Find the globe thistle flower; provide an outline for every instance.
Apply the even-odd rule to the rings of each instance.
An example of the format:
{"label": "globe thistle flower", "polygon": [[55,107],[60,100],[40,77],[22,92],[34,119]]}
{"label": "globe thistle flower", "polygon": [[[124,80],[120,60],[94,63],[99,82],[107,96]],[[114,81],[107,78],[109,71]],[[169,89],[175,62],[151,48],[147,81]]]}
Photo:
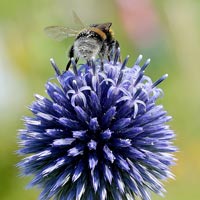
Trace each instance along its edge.
{"label": "globe thistle flower", "polygon": [[157,105],[156,101],[164,93],[156,86],[168,76],[163,76],[154,83],[150,77],[144,75],[144,71],[149,64],[149,59],[140,67],[142,56],[139,56],[133,67],[127,67],[128,56],[123,63],[118,62],[120,54],[119,49],[110,61],[104,61],[103,65],[97,60],[92,60],[78,68],[73,58],[72,63],[73,69],[61,73],[53,60],[50,61],[56,72],[56,76],[59,86],[52,81],[48,81],[46,85],[46,91],[50,99],[36,94],[36,101],[29,107],[34,116],[24,118],[25,124],[25,129],[19,131],[20,144],[21,148],[18,153],[25,157],[18,165],[21,169],[23,175],[33,175],[34,177],[28,187],[39,186],[42,190],[39,199],[46,200],[51,198],[63,200],[133,200],[138,197],[143,200],[150,200],[150,190],[162,196],[164,190],[162,181],[173,177],[169,167],[174,164],[173,152],[177,151],[173,145],[174,133],[166,123],[172,119],[161,105]]}

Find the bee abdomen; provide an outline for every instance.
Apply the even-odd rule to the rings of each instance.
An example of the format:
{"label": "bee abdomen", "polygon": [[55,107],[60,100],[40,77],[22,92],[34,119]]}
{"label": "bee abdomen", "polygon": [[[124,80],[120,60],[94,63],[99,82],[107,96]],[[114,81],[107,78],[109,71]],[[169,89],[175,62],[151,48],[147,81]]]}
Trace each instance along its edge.
{"label": "bee abdomen", "polygon": [[74,43],[74,51],[76,56],[80,58],[87,59],[85,60],[89,60],[93,57],[96,57],[99,53],[101,49],[102,45],[102,41],[98,38],[92,36],[92,35],[89,35],[85,36],[77,37],[77,38]]}

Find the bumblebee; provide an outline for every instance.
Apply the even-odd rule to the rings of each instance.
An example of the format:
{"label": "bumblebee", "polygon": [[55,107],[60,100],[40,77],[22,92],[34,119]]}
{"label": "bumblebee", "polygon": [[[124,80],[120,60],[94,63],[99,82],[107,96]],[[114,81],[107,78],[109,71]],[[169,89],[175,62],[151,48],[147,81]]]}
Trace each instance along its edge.
{"label": "bumblebee", "polygon": [[92,24],[88,26],[90,27],[85,27],[81,21],[75,13],[75,18],[77,22],[83,27],[80,31],[71,29],[71,28],[59,26],[50,26],[45,28],[45,31],[48,36],[60,41],[69,37],[75,37],[75,38],[74,42],[69,51],[68,56],[70,59],[68,63],[67,62],[66,70],[68,70],[71,64],[71,58],[74,57],[76,63],[78,62],[79,58],[81,58],[87,61],[88,61],[98,56],[101,60],[102,61],[106,56],[110,61],[110,54],[113,49],[118,49],[119,45],[118,41],[114,39],[114,35],[113,32],[110,27],[111,27],[112,23],[111,22],[99,24]]}

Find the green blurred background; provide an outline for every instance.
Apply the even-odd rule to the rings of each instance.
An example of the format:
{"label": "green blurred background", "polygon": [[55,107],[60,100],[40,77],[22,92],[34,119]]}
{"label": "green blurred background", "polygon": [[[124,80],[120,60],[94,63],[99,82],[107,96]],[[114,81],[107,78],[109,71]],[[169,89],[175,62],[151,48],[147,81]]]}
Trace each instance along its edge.
{"label": "green blurred background", "polygon": [[[111,21],[117,38],[121,46],[122,57],[129,54],[131,58],[129,64],[130,66],[139,54],[143,54],[145,59],[152,58],[150,67],[146,70],[146,74],[151,76],[154,81],[167,72],[170,76],[161,86],[165,93],[164,99],[159,100],[173,117],[173,121],[170,124],[177,134],[176,144],[180,150],[176,155],[178,160],[176,166],[172,168],[177,180],[170,180],[165,183],[167,191],[165,199],[170,200],[200,200],[200,136],[199,132],[200,128],[199,114],[200,108],[200,94],[199,90],[200,82],[200,65],[199,61],[200,53],[200,0],[185,0],[179,1],[169,0],[165,1],[153,0],[103,0],[99,1],[89,0],[76,0],[72,1],[64,0],[45,0],[41,1],[31,0],[22,0],[14,1],[0,0],[0,7],[0,200],[36,200],[39,193],[37,189],[26,190],[24,189],[30,178],[20,178],[18,169],[14,166],[21,159],[14,154],[17,149],[17,129],[23,128],[22,116],[31,114],[26,107],[34,100],[33,94],[37,93],[45,95],[44,85],[48,78],[54,76],[54,72],[49,64],[49,60],[52,56],[63,71],[67,60],[66,53],[74,39],[59,43],[46,37],[43,31],[44,26],[57,25],[74,26],[72,14],[73,9],[86,24]],[[159,200],[164,198],[153,195],[153,200]]]}

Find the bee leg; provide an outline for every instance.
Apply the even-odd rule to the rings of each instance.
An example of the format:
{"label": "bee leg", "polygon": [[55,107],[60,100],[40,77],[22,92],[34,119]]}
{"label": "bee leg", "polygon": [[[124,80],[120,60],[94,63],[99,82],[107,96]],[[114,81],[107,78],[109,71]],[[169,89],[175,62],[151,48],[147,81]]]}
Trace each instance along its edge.
{"label": "bee leg", "polygon": [[[117,52],[118,47],[119,49],[120,47],[119,43],[116,39],[115,44],[115,49]],[[122,58],[120,53],[119,60],[119,62],[122,62]]]}
{"label": "bee leg", "polygon": [[107,58],[110,63],[111,60],[110,55],[107,55]]}
{"label": "bee leg", "polygon": [[75,60],[76,65],[77,64],[79,59],[78,56]]}
{"label": "bee leg", "polygon": [[[66,71],[70,68],[71,64],[71,57],[67,64],[66,69]],[[75,61],[76,65],[77,63],[79,59],[80,58],[76,58]]]}
{"label": "bee leg", "polygon": [[100,59],[100,70],[103,71],[104,69],[104,64],[103,60],[104,56],[103,55],[99,55]]}
{"label": "bee leg", "polygon": [[109,62],[113,59],[116,52],[119,47],[119,42],[117,40],[113,40],[109,43],[108,47],[109,45],[107,57]]}
{"label": "bee leg", "polygon": [[70,59],[67,64],[66,67],[66,71],[70,68],[71,64],[71,58],[75,57],[74,56],[74,46],[72,45],[69,51],[68,57],[70,58]]}
{"label": "bee leg", "polygon": [[87,65],[90,66],[91,66],[90,61],[91,60],[87,60]]}
{"label": "bee leg", "polygon": [[66,67],[66,71],[69,70],[71,63],[71,59],[70,59],[67,64]]}
{"label": "bee leg", "polygon": [[102,59],[101,60],[101,66],[100,70],[103,71],[104,71],[104,63]]}
{"label": "bee leg", "polygon": [[118,41],[116,39],[115,41],[115,47],[117,50],[120,46]]}
{"label": "bee leg", "polygon": [[99,54],[100,62],[100,70],[103,71],[104,69],[104,58],[107,57],[108,57],[108,50],[109,52],[107,45],[108,44],[104,41],[102,45],[101,50]]}

